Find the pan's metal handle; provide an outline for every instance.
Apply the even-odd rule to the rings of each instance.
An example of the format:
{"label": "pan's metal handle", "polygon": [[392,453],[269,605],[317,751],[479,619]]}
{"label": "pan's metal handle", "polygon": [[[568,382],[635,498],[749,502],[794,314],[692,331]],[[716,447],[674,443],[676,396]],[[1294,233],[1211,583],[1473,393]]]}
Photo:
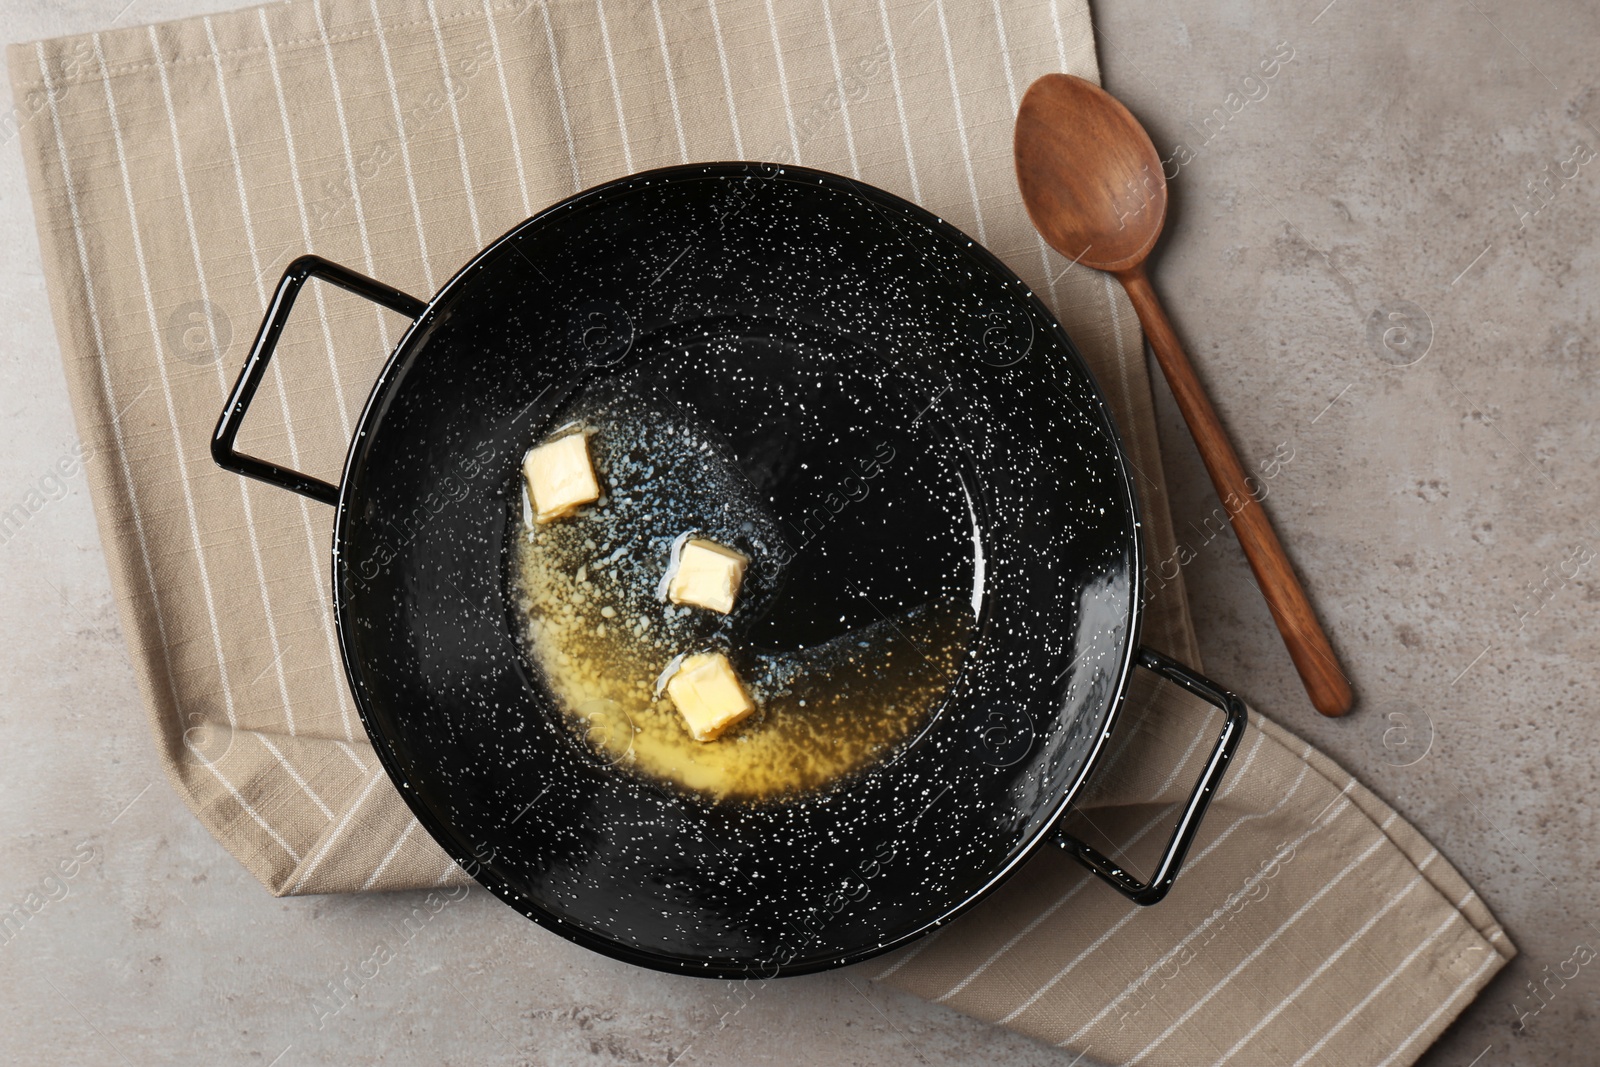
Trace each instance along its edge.
{"label": "pan's metal handle", "polygon": [[320,257],[308,254],[295,259],[284,272],[247,360],[218,421],[211,444],[212,458],[222,468],[285,488],[330,505],[338,504],[339,488],[327,482],[236,451],[235,443],[249,406],[261,382],[300,289],[309,278],[318,277],[415,320],[424,313],[428,304],[403,292]]}
{"label": "pan's metal handle", "polygon": [[1088,868],[1136,904],[1146,906],[1160,902],[1170,890],[1198,830],[1203,815],[1236,751],[1246,723],[1246,711],[1242,700],[1192,670],[1162,654],[1141,647],[1137,655],[1140,665],[1179,685],[1223,711],[1226,718],[1203,773],[1183,809],[1153,877],[1145,884],[1085,842],[1061,832],[1055,840]]}

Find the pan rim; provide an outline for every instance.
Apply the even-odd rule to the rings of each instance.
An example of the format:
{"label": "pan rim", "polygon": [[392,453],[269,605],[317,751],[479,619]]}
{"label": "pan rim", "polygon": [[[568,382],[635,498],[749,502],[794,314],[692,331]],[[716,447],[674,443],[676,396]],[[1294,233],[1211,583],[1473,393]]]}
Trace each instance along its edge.
{"label": "pan rim", "polygon": [[[341,474],[333,528],[332,592],[342,663],[361,722],[381,766],[421,826],[479,885],[543,928],[602,955],[654,970],[719,979],[764,979],[816,973],[856,963],[902,948],[941,928],[986,898],[1056,837],[1059,822],[1096,769],[1125,704],[1139,649],[1144,602],[1142,519],[1127,449],[1103,389],[1067,332],[1040,298],[1015,272],[977,240],[933,212],[886,190],[831,172],[787,164],[749,161],[717,161],[673,165],[624,175],[569,195],[516,224],[477,252],[427,300],[424,309],[403,332],[375,380],[356,422]],[[481,878],[487,856],[459,854],[460,832],[421,801],[406,779],[391,739],[375,725],[375,713],[355,660],[355,623],[348,596],[339,577],[352,509],[351,490],[364,448],[399,372],[411,362],[416,344],[460,284],[518,235],[576,207],[628,187],[655,182],[743,176],[821,184],[894,208],[946,239],[954,241],[975,265],[1019,287],[1018,298],[1055,333],[1057,341],[1078,360],[1115,457],[1118,481],[1132,527],[1126,641],[1114,673],[1113,694],[1073,781],[1011,857],[964,897],[921,925],[835,956],[798,963],[773,963],[767,968],[646,951],[578,926],[541,908],[496,878]]]}

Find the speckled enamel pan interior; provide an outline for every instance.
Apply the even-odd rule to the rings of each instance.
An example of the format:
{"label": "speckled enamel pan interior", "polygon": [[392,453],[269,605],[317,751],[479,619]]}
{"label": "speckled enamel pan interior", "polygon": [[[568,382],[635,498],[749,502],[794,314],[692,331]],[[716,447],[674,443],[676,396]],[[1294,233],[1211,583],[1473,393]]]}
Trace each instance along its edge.
{"label": "speckled enamel pan interior", "polygon": [[[716,977],[796,975],[860,960],[922,936],[985,895],[1049,837],[1053,822],[1089,774],[1116,712],[1133,658],[1139,618],[1137,521],[1128,471],[1102,396],[1067,336],[1020,279],[960,231],[900,198],[839,176],[793,167],[739,163],[684,166],[632,176],[574,196],[511,230],[451,279],[400,343],[372,393],[347,462],[335,534],[337,619],[353,692],[378,754],[423,826],[489,890],[546,928],[603,953],[644,966]],[[521,508],[519,460],[588,394],[623,387],[703,425],[767,501],[773,522],[791,533],[788,579],[765,606],[773,640],[821,639],[930,602],[954,604],[975,615],[958,674],[913,739],[868,770],[822,791],[758,803],[709,799],[643,778],[601,754],[565,721],[521,642],[507,573]],[[866,498],[838,503],[840,473],[885,442],[898,459],[880,469]]]}

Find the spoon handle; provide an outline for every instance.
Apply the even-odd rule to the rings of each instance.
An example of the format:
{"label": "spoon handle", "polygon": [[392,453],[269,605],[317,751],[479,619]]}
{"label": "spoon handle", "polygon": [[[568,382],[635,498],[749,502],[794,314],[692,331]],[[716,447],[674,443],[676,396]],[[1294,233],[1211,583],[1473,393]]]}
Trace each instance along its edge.
{"label": "spoon handle", "polygon": [[1246,472],[1140,264],[1118,273],[1185,420],[1284,641],[1315,708],[1326,716],[1341,716],[1350,709],[1354,697],[1346,677],[1263,507],[1246,482]]}

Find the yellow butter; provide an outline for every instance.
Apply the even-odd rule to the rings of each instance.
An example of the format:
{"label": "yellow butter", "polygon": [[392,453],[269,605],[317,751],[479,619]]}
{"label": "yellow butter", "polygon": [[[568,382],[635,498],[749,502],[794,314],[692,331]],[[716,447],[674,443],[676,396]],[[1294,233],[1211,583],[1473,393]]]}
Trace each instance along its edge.
{"label": "yellow butter", "polygon": [[697,538],[688,540],[681,548],[677,565],[668,587],[668,596],[673,603],[700,607],[726,614],[732,612],[749,560],[743,554],[710,540]]}
{"label": "yellow butter", "polygon": [[600,490],[589,455],[586,434],[579,432],[560,437],[528,451],[523,463],[523,472],[534,507],[536,521],[542,524],[570,514],[580,506],[599,500]]}
{"label": "yellow butter", "polygon": [[688,656],[666,683],[666,691],[695,740],[705,742],[717,739],[728,729],[753,713],[757,707],[745,691],[726,656],[719,652]]}

